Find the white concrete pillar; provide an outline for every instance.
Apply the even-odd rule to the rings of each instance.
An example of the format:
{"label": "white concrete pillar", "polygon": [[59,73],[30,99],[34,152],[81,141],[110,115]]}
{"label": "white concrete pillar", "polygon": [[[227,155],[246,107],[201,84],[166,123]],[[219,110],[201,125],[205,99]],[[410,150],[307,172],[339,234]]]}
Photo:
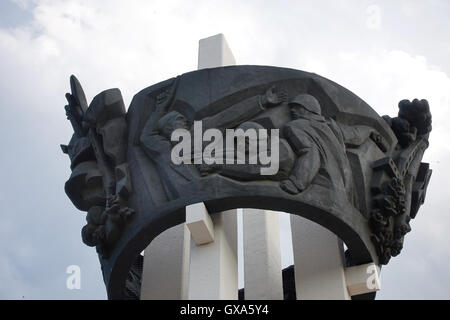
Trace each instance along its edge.
{"label": "white concrete pillar", "polygon": [[[237,245],[237,210],[233,210],[222,213],[217,213],[213,215],[212,220],[214,227],[214,241],[208,244],[199,245],[191,239],[189,286],[189,291],[188,295],[189,299],[237,299],[238,292]],[[199,40],[198,69],[211,68],[235,64],[235,59],[222,33],[214,36]],[[198,220],[198,215],[195,210],[186,210],[186,221],[194,221]],[[201,229],[206,231],[200,234],[207,234],[208,221],[204,218]]]}
{"label": "white concrete pillar", "polygon": [[295,215],[291,215],[291,222],[294,262],[296,292],[297,300],[349,300],[350,296],[346,284],[343,251],[343,243],[336,235],[316,223]]}
{"label": "white concrete pillar", "polygon": [[[174,228],[167,230],[159,237],[165,241],[153,241],[151,245],[144,251],[144,262],[143,281],[141,287],[141,299],[163,299],[172,297],[167,299],[182,299],[186,297],[182,294],[177,294],[179,288],[183,288],[184,284],[188,281],[184,262],[187,258],[189,262],[190,232],[184,226],[179,228]],[[235,59],[222,33],[214,36],[199,40],[198,69],[217,67],[235,64]],[[156,288],[160,287],[159,281],[166,281],[168,269],[175,273],[183,276],[175,276],[168,281],[167,286],[172,286],[170,292],[152,291]],[[196,218],[187,216],[187,220]],[[153,280],[157,283],[151,286]],[[176,280],[181,282],[175,285]],[[186,240],[181,242],[180,238]],[[200,225],[201,228],[207,225]]]}
{"label": "white concrete pillar", "polygon": [[198,68],[199,69],[212,68],[216,67],[225,66],[235,65],[236,63],[235,59],[231,50],[223,34],[219,34],[203,39],[199,41]]}
{"label": "white concrete pillar", "polygon": [[238,296],[238,273],[237,250],[237,209],[214,214],[211,216],[214,227],[214,241],[208,244],[198,245],[191,238],[190,257],[190,267],[188,291],[188,298],[191,300],[237,300]]}
{"label": "white concrete pillar", "polygon": [[195,204],[186,207],[186,225],[190,233],[192,238],[197,245],[201,245],[210,243],[214,241],[214,225],[212,220],[203,202]]}
{"label": "white concrete pillar", "polygon": [[144,263],[141,287],[141,300],[174,300],[187,299],[188,276],[189,268],[189,259],[190,235],[184,223],[167,230],[154,239],[144,251]]}
{"label": "white concrete pillar", "polygon": [[283,300],[282,270],[281,265],[280,238],[278,215],[277,212],[254,209],[243,209],[243,232],[244,266],[245,300]]}

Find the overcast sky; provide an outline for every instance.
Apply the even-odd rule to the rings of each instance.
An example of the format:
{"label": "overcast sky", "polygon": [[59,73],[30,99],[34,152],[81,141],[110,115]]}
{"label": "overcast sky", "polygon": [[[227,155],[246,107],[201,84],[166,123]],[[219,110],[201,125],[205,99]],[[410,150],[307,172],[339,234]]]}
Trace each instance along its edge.
{"label": "overcast sky", "polygon": [[[239,64],[274,65],[314,72],[341,84],[361,97],[380,114],[396,115],[398,101],[402,99],[425,98],[430,102],[433,116],[433,129],[424,161],[430,162],[433,172],[425,204],[412,224],[413,231],[407,236],[402,254],[382,270],[382,289],[377,299],[450,299],[450,235],[450,220],[446,200],[450,199],[449,177],[450,137],[447,127],[450,111],[450,2],[446,0],[416,1],[412,0],[382,1],[349,0],[311,1],[231,1],[79,0],[0,0],[0,193],[1,209],[0,232],[0,299],[106,299],[105,290],[95,250],[82,244],[80,234],[86,215],[76,210],[64,193],[63,186],[70,174],[68,157],[61,152],[59,145],[68,143],[72,130],[64,112],[65,94],[69,89],[69,76],[75,73],[84,86],[88,99],[108,88],[119,87],[128,106],[133,95],[145,87],[197,68],[198,40],[219,33],[224,33]],[[66,285],[68,265],[80,265],[82,275],[81,290],[67,290]]]}

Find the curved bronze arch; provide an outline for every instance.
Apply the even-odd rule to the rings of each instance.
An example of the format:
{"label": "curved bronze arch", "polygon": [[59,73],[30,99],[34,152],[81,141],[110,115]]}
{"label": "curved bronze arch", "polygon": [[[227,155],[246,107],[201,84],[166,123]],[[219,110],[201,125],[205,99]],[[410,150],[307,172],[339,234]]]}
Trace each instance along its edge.
{"label": "curved bronze arch", "polygon": [[[82,230],[83,242],[97,248],[109,299],[126,298],[126,283],[134,260],[156,236],[165,230],[185,221],[185,206],[203,201],[211,213],[237,208],[254,208],[288,212],[302,216],[327,228],[343,240],[349,248],[352,265],[373,262],[386,265],[391,257],[400,253],[404,236],[410,229],[409,221],[414,217],[424,200],[431,171],[427,164],[421,163],[431,129],[431,115],[426,100],[401,101],[398,118],[381,117],[366,103],[348,90],[329,80],[314,74],[291,69],[261,66],[236,66],[200,70],[184,74],[149,87],[137,93],[127,112],[118,89],[107,90],[95,97],[89,107],[78,80],[71,78],[72,94],[67,95],[69,103],[66,110],[75,132],[69,146],[61,146],[71,159],[73,172],[66,184],[66,192],[76,207],[88,211],[87,224]],[[205,128],[232,129],[244,123],[267,129],[279,129],[283,149],[280,154],[280,174],[270,177],[257,176],[251,167],[211,167],[206,169],[186,164],[176,165],[171,161],[170,152],[173,145],[168,136],[173,129],[182,128],[192,132],[192,122],[201,120]]]}

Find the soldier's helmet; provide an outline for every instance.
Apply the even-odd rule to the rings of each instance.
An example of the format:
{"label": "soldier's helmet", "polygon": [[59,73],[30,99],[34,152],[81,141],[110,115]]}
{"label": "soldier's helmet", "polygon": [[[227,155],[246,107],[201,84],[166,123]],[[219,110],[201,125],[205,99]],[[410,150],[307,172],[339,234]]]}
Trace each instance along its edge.
{"label": "soldier's helmet", "polygon": [[321,108],[319,103],[317,99],[311,95],[307,94],[298,94],[290,103],[289,101],[289,106],[292,107],[297,106],[301,106],[307,110],[315,114],[320,115],[321,115]]}

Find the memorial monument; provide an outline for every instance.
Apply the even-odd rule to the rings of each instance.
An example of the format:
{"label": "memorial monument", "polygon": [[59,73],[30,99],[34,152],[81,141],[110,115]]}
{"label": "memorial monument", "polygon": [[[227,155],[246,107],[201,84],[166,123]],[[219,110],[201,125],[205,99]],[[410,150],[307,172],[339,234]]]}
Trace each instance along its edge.
{"label": "memorial monument", "polygon": [[[431,172],[428,164],[420,162],[427,147],[431,126],[430,108],[426,100],[399,101],[396,117],[381,116],[356,95],[336,83],[313,73],[279,67],[243,65],[207,68],[183,74],[150,86],[135,95],[127,111],[118,88],[99,93],[89,104],[79,82],[73,75],[70,79],[71,91],[67,96],[66,114],[74,129],[72,140],[61,148],[70,157],[72,173],[65,186],[65,191],[76,208],[87,213],[87,223],[81,232],[83,242],[97,250],[109,299],[138,299],[140,295],[143,259],[141,252],[159,235],[168,229],[187,222],[187,208],[214,218],[219,212],[225,217],[231,209],[248,208],[287,212],[314,222],[330,231],[347,246],[343,268],[349,268],[369,264],[384,265],[401,252],[406,234],[411,231],[410,220],[414,219],[424,201]],[[173,163],[173,149],[180,140],[174,141],[173,134],[178,128],[195,135],[196,123],[202,123],[203,134],[208,128],[224,135],[229,129],[259,132],[258,141],[265,141],[269,154],[275,154],[270,141],[277,138],[277,170],[275,174],[261,175],[261,169],[271,165],[260,161],[252,163],[205,163],[196,161],[214,141],[192,144],[192,157],[183,150],[184,163]],[[374,298],[374,294],[363,291],[350,292],[352,298]],[[225,143],[211,154],[227,154]],[[247,144],[243,152],[245,158],[250,152]],[[233,143],[231,148],[238,153],[238,145]]]}

